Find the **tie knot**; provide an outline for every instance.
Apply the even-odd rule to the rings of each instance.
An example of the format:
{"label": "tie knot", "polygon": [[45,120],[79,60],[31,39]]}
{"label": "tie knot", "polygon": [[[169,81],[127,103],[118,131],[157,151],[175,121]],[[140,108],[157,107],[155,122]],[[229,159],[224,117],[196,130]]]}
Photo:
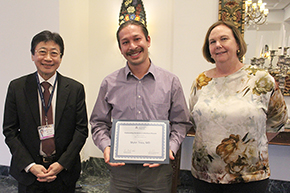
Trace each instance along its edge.
{"label": "tie knot", "polygon": [[48,90],[51,85],[50,83],[46,82],[42,82],[41,84],[45,90]]}

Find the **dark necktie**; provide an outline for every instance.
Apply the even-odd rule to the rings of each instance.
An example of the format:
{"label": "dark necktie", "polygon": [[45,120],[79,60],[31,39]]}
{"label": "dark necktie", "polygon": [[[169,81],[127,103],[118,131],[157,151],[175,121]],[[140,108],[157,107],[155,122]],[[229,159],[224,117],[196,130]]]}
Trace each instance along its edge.
{"label": "dark necktie", "polygon": [[[51,156],[55,149],[55,145],[54,138],[50,138],[48,139],[42,140],[42,150],[47,156]],[[44,90],[43,94],[46,107],[48,106],[48,103],[50,95],[49,86],[50,88],[50,83],[46,82],[42,82],[41,85],[43,86]],[[52,124],[53,122],[52,110],[52,106],[51,104],[49,110],[48,108],[47,117],[47,122],[48,124]],[[46,125],[45,112],[44,108],[42,106],[42,125]]]}

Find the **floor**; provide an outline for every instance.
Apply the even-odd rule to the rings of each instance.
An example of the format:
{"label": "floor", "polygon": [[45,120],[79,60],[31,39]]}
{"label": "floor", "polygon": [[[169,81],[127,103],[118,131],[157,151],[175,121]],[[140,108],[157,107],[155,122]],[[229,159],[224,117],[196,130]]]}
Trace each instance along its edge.
{"label": "floor", "polygon": [[[76,193],[107,193],[109,186],[109,172],[106,165],[102,159],[98,158],[92,158],[82,163],[82,171],[79,181],[77,182],[77,186]],[[8,166],[0,166],[0,193],[17,193],[17,183],[8,173]],[[179,178],[180,178],[180,184],[178,187],[177,193],[195,193],[192,186],[191,187],[192,181],[192,177],[190,171],[185,170],[181,170]],[[271,180],[268,189],[268,193],[290,193],[290,182],[281,181],[275,180]]]}

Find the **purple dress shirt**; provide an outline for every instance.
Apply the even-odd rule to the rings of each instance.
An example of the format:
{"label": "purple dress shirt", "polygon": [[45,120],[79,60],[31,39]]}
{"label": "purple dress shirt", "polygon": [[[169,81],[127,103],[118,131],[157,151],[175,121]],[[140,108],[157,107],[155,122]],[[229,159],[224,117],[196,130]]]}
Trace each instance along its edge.
{"label": "purple dress shirt", "polygon": [[134,76],[127,65],[109,75],[102,81],[98,97],[93,110],[90,120],[92,136],[94,142],[99,149],[103,151],[106,147],[111,145],[111,133],[110,131],[113,119],[129,120],[170,120],[170,136],[169,146],[175,155],[178,150],[180,145],[191,126],[191,122],[189,120],[189,112],[180,82],[177,76],[151,63],[151,65],[148,71],[141,80]]}

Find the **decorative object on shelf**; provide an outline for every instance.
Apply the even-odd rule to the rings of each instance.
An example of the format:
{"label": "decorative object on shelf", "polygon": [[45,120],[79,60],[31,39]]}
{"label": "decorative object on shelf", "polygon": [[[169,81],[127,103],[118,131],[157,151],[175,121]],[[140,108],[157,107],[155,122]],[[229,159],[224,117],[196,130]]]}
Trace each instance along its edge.
{"label": "decorative object on shelf", "polygon": [[265,8],[266,3],[262,3],[264,2],[262,0],[258,0],[258,2],[252,2],[252,0],[247,0],[245,3],[245,23],[247,26],[252,25],[260,25],[264,24],[267,20],[267,16],[269,12],[269,10]]}
{"label": "decorative object on shelf", "polygon": [[144,8],[142,0],[123,0],[120,11],[119,18],[119,25],[127,21],[132,20],[140,21],[142,23],[146,26],[147,26],[145,9]]}
{"label": "decorative object on shelf", "polygon": [[274,54],[279,50],[270,50],[270,59],[269,70],[272,70],[273,68],[273,60],[276,55]]}
{"label": "decorative object on shelf", "polygon": [[[265,59],[262,54],[260,58],[255,58],[255,57],[251,59],[251,65],[253,65],[257,66],[266,70],[274,77],[277,82],[282,93],[286,96],[290,96],[290,57],[288,54],[287,56],[287,51],[290,47],[279,47],[280,50],[281,48],[281,55],[276,55],[276,52],[278,52],[278,50],[270,50],[270,62],[268,67],[264,66],[266,57]],[[273,65],[273,59],[277,56],[278,58],[276,66]]]}
{"label": "decorative object on shelf", "polygon": [[255,57],[251,59],[251,65],[258,66],[261,68],[264,68],[265,60],[266,59],[262,57],[258,58]]}
{"label": "decorative object on shelf", "polygon": [[[253,65],[261,68],[265,68],[265,66],[264,65],[267,58],[271,57],[269,51],[269,47],[270,46],[266,45],[263,47],[262,48],[262,44],[261,45],[261,50],[260,48],[261,52],[259,58],[253,57],[251,60],[251,65]],[[261,37],[261,44],[262,43],[262,39]],[[272,59],[271,62],[273,59],[272,57]],[[270,66],[272,66],[271,64]]]}
{"label": "decorative object on shelf", "polygon": [[232,21],[235,25],[240,31],[243,36],[244,33],[244,9],[245,11],[244,4],[245,0],[219,0],[219,20],[226,21]]}

